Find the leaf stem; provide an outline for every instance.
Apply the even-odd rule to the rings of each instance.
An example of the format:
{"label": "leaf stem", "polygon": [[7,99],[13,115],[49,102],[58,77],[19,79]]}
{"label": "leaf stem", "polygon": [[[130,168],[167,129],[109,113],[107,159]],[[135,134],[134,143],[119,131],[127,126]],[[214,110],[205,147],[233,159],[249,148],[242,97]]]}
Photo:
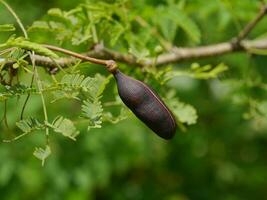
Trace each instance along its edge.
{"label": "leaf stem", "polygon": [[[43,110],[45,122],[46,123],[48,122],[48,118],[47,109],[46,103],[44,98],[42,85],[41,80],[40,80],[38,71],[35,64],[34,54],[34,50],[31,54],[30,52],[30,56],[32,63],[34,71],[34,77],[35,77],[38,89],[39,90],[42,103]],[[47,127],[45,128],[46,136],[46,145],[49,145],[49,128]]]}
{"label": "leaf stem", "polygon": [[[33,78],[37,79],[36,80],[38,89],[40,93],[43,109],[45,121],[46,123],[48,120],[47,109],[44,97],[42,90],[42,84],[39,77],[38,71],[35,65],[35,57],[34,59],[35,54],[33,50],[32,52],[29,53],[33,68],[34,73]],[[29,39],[28,35],[25,28],[20,19],[14,11],[4,0],[0,0],[0,1],[9,11],[14,17],[15,18],[23,33],[26,39]],[[46,142],[48,146],[49,144],[49,129],[50,128],[46,127]],[[30,96],[28,95],[24,104],[23,109],[21,115],[21,117],[23,117],[23,113]],[[32,80],[31,85],[33,84],[33,81]]]}
{"label": "leaf stem", "polygon": [[29,132],[24,132],[26,133],[21,134],[16,137],[9,140],[3,140],[3,142],[8,143],[15,141],[29,134]]}
{"label": "leaf stem", "polygon": [[14,11],[9,5],[10,4],[7,4],[4,0],[0,0],[1,3],[7,8],[9,12],[13,15],[17,22],[24,35],[26,39],[28,39],[28,35],[25,28],[24,27],[21,21],[17,15]]}
{"label": "leaf stem", "polygon": [[249,34],[255,27],[263,18],[267,13],[267,4],[265,4],[263,3],[258,14],[257,14],[255,18],[246,25],[243,30],[241,30],[237,37],[236,37],[233,39],[232,40],[233,45],[239,45],[242,40],[246,38]]}

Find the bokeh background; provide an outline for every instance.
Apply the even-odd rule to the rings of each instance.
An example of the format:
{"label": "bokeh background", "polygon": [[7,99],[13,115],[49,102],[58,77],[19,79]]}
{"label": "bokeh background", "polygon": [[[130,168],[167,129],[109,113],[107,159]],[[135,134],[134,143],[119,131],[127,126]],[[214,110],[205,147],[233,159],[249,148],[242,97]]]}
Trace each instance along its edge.
{"label": "bokeh background", "polygon": [[[266,107],[263,108],[263,115],[246,119],[246,115],[249,111],[251,105],[239,103],[240,98],[252,98],[260,96],[262,100],[267,96],[248,84],[239,86],[232,93],[226,92],[234,86],[226,82],[233,77],[240,80],[251,80],[260,74],[261,80],[266,82],[266,58],[262,56],[252,56],[242,53],[235,54],[222,56],[201,60],[200,63],[217,64],[224,61],[231,69],[223,77],[211,80],[198,80],[186,78],[177,78],[170,83],[178,92],[179,96],[182,100],[191,104],[196,108],[199,116],[197,124],[189,127],[186,132],[178,131],[174,139],[167,142],[156,136],[137,119],[132,117],[115,125],[104,122],[102,129],[93,129],[88,132],[83,128],[75,143],[59,136],[52,136],[52,146],[53,152],[43,168],[39,162],[32,154],[35,144],[42,143],[43,138],[38,133],[12,143],[0,143],[0,200],[23,200],[36,199],[55,200],[59,199],[72,200],[97,199],[132,200],[154,199],[175,200],[248,200],[267,199],[267,131],[266,124],[267,118]],[[220,42],[230,39],[236,35],[242,26],[254,17],[258,11],[259,2],[254,0],[236,0],[234,8],[224,0],[216,1],[186,0],[188,11],[197,22],[203,34],[200,44],[206,44]],[[30,25],[36,20],[41,18],[50,8],[57,7],[66,10],[70,9],[84,1],[50,0],[43,1],[29,0],[24,1],[16,0],[7,1],[12,6],[26,26]],[[0,134],[2,139],[8,134],[16,134],[17,130],[13,122],[17,119],[20,108],[15,100],[8,103],[8,117],[10,124],[10,129],[0,124]],[[52,115],[59,113],[69,117],[76,108],[63,101],[60,105],[50,106],[48,111]],[[27,115],[42,113],[42,109],[39,97],[32,96],[27,111]],[[254,38],[267,33],[266,25],[267,21],[265,18],[249,36]],[[16,23],[10,15],[1,4],[0,9],[0,23]],[[148,0],[143,2],[150,6],[156,7],[167,2],[161,0]],[[6,35],[0,35],[0,43],[6,40]],[[216,9],[212,10],[213,2],[217,2]],[[184,38],[183,34],[178,32],[177,37]],[[0,114],[3,114],[3,105],[0,106]],[[191,62],[180,64],[186,66]],[[137,4],[143,1],[137,0]]]}

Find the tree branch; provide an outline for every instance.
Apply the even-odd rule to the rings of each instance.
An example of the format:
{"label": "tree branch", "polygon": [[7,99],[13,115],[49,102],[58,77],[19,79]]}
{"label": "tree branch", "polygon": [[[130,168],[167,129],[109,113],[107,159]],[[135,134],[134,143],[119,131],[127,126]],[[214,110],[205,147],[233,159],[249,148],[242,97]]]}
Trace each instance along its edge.
{"label": "tree branch", "polygon": [[251,22],[247,24],[243,30],[241,31],[240,32],[237,37],[235,37],[232,41],[233,45],[238,46],[242,40],[246,38],[249,34],[255,27],[263,18],[266,15],[267,11],[267,6],[266,4],[262,4],[262,5],[258,14]]}
{"label": "tree branch", "polygon": [[[150,66],[154,64],[158,66],[174,63],[178,63],[184,61],[192,60],[196,59],[212,57],[236,52],[249,52],[250,49],[267,49],[267,39],[262,39],[253,41],[249,40],[245,41],[241,41],[239,48],[234,47],[231,42],[227,42],[198,47],[186,48],[180,48],[176,47],[169,53],[162,54],[158,56],[155,64],[155,58],[148,58],[144,60],[139,61],[138,59],[131,55],[122,54],[105,48],[104,47],[100,50],[92,51],[83,55],[89,56],[100,59],[116,60],[116,62],[119,62],[140,67]],[[65,57],[53,60],[48,57],[37,55],[35,57],[36,65],[44,67],[50,70],[56,69],[58,65],[63,68],[66,68],[78,62],[77,58],[69,57]],[[9,62],[5,64],[7,67],[15,63],[13,62]],[[83,61],[87,61],[84,58]]]}
{"label": "tree branch", "polygon": [[[68,67],[76,63],[78,58],[84,61],[88,61],[107,65],[107,67],[110,67],[106,61],[112,61],[113,60],[130,65],[141,67],[149,66],[154,65],[158,66],[190,60],[210,57],[222,55],[231,53],[236,52],[247,52],[251,53],[249,49],[267,49],[267,39],[253,40],[244,40],[248,35],[263,18],[267,13],[267,5],[263,4],[259,12],[255,18],[250,22],[245,27],[235,38],[228,42],[226,42],[204,46],[188,48],[184,48],[174,47],[170,52],[161,54],[156,58],[149,58],[142,60],[140,60],[134,56],[129,54],[124,54],[105,48],[102,44],[95,45],[93,50],[85,54],[78,54],[55,46],[45,45],[48,48],[55,51],[59,51],[66,54],[73,56],[51,60],[50,58],[38,55],[35,56],[36,65],[44,67],[50,70],[52,74],[59,66],[63,68]],[[6,66],[12,65],[12,62],[7,62]],[[99,59],[105,59],[105,61],[99,63]],[[114,61],[110,64],[114,65]]]}
{"label": "tree branch", "polygon": [[[227,42],[204,46],[192,48],[175,48],[172,53],[168,53],[160,55],[157,59],[156,65],[163,65],[173,63],[178,63],[178,62],[190,60],[204,58],[227,54],[235,52],[249,52],[249,49],[267,49],[267,39],[261,39],[263,40],[248,41],[241,41],[239,48],[234,47],[231,42]],[[148,59],[145,63],[146,65],[150,65],[153,63],[153,59]]]}

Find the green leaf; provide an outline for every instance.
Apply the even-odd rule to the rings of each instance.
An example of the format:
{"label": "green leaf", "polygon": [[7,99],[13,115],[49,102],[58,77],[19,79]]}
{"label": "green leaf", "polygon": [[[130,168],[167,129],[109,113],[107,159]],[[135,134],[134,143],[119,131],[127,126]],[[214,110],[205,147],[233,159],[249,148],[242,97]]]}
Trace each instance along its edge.
{"label": "green leaf", "polygon": [[77,135],[79,135],[79,131],[76,130],[76,128],[71,120],[61,117],[63,116],[60,116],[56,117],[52,124],[52,126],[55,132],[61,133],[64,136],[69,138],[73,140],[76,140]]}
{"label": "green leaf", "polygon": [[261,114],[267,118],[267,101],[265,101],[258,103],[257,108],[257,109],[260,113]]}
{"label": "green leaf", "polygon": [[28,133],[32,132],[36,130],[44,129],[45,128],[44,124],[42,124],[36,119],[31,117],[28,119],[21,120],[17,122],[16,123],[17,127],[21,129],[24,133]]}
{"label": "green leaf", "polygon": [[17,85],[10,86],[6,86],[0,90],[0,101],[2,101],[6,100],[10,98],[18,97],[23,95],[32,94],[37,94],[37,92],[35,88],[32,88],[21,84],[17,84]]}
{"label": "green leaf", "polygon": [[0,25],[0,32],[12,32],[16,30],[16,29],[13,24],[2,24],[4,25]]}
{"label": "green leaf", "polygon": [[261,55],[266,56],[267,54],[267,50],[263,49],[251,48],[247,50],[249,51],[247,52],[257,55]]}
{"label": "green leaf", "polygon": [[217,78],[219,75],[228,70],[228,66],[222,63],[214,67],[213,67],[210,65],[200,66],[199,64],[195,63],[193,63],[190,70],[171,70],[167,71],[162,74],[163,78],[163,83],[175,77],[183,76],[198,79],[208,79]]}
{"label": "green leaf", "polygon": [[84,75],[76,74],[67,74],[63,76],[61,80],[61,84],[68,86],[74,89],[84,89],[82,90],[86,91],[90,90],[91,86],[92,88],[94,83],[94,78],[88,77],[84,78],[86,77]]}
{"label": "green leaf", "polygon": [[48,13],[48,15],[60,17],[64,16],[63,15],[62,9],[61,11],[59,8],[53,8],[49,9],[47,13]]}
{"label": "green leaf", "polygon": [[100,101],[96,100],[92,102],[89,100],[85,101],[84,100],[82,107],[82,117],[88,119],[89,121],[88,131],[91,128],[101,128],[102,120],[103,109]]}
{"label": "green leaf", "polygon": [[38,120],[32,117],[30,117],[30,118],[18,121],[19,122],[16,122],[17,127],[22,130],[23,133],[9,140],[4,140],[4,142],[10,142],[15,141],[37,130],[41,130],[45,129],[45,125],[40,123]]}
{"label": "green leaf", "polygon": [[46,148],[45,149],[38,147],[40,148],[35,148],[35,152],[34,150],[33,155],[37,158],[42,161],[42,166],[44,166],[45,161],[49,156],[51,154],[51,150],[50,146],[46,145]]}
{"label": "green leaf", "polygon": [[111,38],[110,43],[111,46],[114,46],[118,40],[125,30],[125,26],[124,28],[123,25],[119,23],[115,23],[112,28],[113,31],[109,33],[111,34],[110,37]]}
{"label": "green leaf", "polygon": [[[62,44],[63,42],[70,43],[73,45],[79,45],[84,44],[88,46],[94,44],[98,38],[103,38],[104,42],[113,46],[117,43],[119,39],[128,25],[126,22],[126,17],[125,12],[122,12],[121,8],[122,4],[112,3],[108,3],[100,2],[94,1],[96,2],[89,2],[81,4],[71,10],[67,11],[62,10],[58,8],[53,8],[48,11],[47,16],[44,21],[35,23],[31,26],[29,30],[33,31],[37,31],[43,34],[43,30],[47,31],[54,34],[53,38]],[[113,19],[115,15],[117,18]]]}
{"label": "green leaf", "polygon": [[107,121],[113,124],[116,124],[123,120],[127,119],[129,115],[128,109],[127,111],[124,107],[122,108],[121,109],[119,115],[115,116],[110,112],[104,112],[103,115],[103,121]]}
{"label": "green leaf", "polygon": [[34,21],[30,28],[29,27],[28,31],[40,30],[44,31],[43,30],[47,31],[51,31],[49,24],[45,21]]}
{"label": "green leaf", "polygon": [[32,42],[27,40],[22,37],[18,37],[20,38],[10,38],[4,45],[4,46],[11,47],[16,47],[28,50],[34,51],[39,54],[53,58],[58,58],[58,55],[56,54],[52,51],[48,49],[37,43]]}
{"label": "green leaf", "polygon": [[153,19],[156,21],[154,23],[158,25],[163,35],[167,40],[172,42],[174,39],[176,34],[177,28],[177,23],[169,16],[169,9],[165,7],[159,7],[159,10],[158,8],[157,13],[166,13],[159,18],[157,18]]}
{"label": "green leaf", "polygon": [[196,124],[198,116],[197,115],[196,109],[192,106],[188,104],[184,103],[180,101],[175,97],[168,97],[171,99],[167,99],[168,104],[173,113],[176,117],[176,118],[179,122],[184,123],[188,125]]}
{"label": "green leaf", "polygon": [[102,95],[102,94],[104,91],[106,87],[109,83],[110,81],[113,77],[114,76],[110,75],[107,77],[103,76],[99,74],[96,74],[94,78],[95,78],[95,85],[99,87],[94,87],[95,91],[91,91],[96,93],[95,97],[98,98]]}
{"label": "green leaf", "polygon": [[[112,75],[105,77],[99,74],[96,74],[95,77],[85,77],[84,75],[76,74],[67,74],[62,77],[62,78],[59,84],[50,86],[50,88],[52,88],[61,91],[54,93],[57,95],[57,99],[70,97],[74,97],[78,96],[81,90],[85,93],[82,93],[88,95],[88,98],[92,99],[93,101],[100,98],[107,85],[110,81],[112,77]],[[50,90],[48,86],[47,90]]]}
{"label": "green leaf", "polygon": [[169,11],[170,12],[169,15],[171,18],[171,19],[175,21],[179,27],[181,27],[194,42],[199,43],[200,41],[201,34],[199,29],[195,22],[191,19],[181,10],[177,10],[177,8],[176,7],[172,7]]}
{"label": "green leaf", "polygon": [[[159,17],[155,18],[155,22],[154,23],[158,25],[165,38],[169,40],[169,41],[173,41],[175,38],[177,30],[180,27],[195,43],[199,43],[200,41],[201,34],[200,30],[197,25],[184,11],[184,10],[180,9],[178,5],[171,3],[170,4],[170,5],[166,7],[164,6],[160,6],[157,10],[158,15],[161,15],[160,19]],[[161,14],[164,13],[164,15]]]}

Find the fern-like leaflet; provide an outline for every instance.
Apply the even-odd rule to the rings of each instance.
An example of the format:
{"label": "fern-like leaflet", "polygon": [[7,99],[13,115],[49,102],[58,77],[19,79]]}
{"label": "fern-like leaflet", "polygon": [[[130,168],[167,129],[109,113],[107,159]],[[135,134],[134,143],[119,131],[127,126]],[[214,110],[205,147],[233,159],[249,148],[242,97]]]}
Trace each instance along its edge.
{"label": "fern-like leaflet", "polygon": [[53,128],[55,132],[60,133],[64,136],[69,138],[73,140],[75,140],[76,136],[79,135],[79,130],[78,132],[72,121],[68,119],[61,116],[59,116],[55,118],[55,119],[52,123],[51,128]]}
{"label": "fern-like leaflet", "polygon": [[45,125],[39,122],[37,119],[30,117],[30,118],[23,120],[20,121],[16,123],[17,127],[21,129],[23,132],[24,133],[30,133],[36,130],[40,130],[45,128]]}
{"label": "fern-like leaflet", "polygon": [[4,101],[10,98],[19,97],[26,94],[36,94],[38,93],[35,88],[31,87],[27,87],[26,85],[18,84],[17,85],[9,86],[4,86],[3,91],[2,93],[0,89],[0,101]]}
{"label": "fern-like leaflet", "polygon": [[90,128],[101,128],[102,120],[103,109],[100,101],[96,101],[98,100],[92,102],[89,100],[85,101],[83,101],[82,110],[82,117],[88,119],[89,123],[88,130],[90,130]]}

